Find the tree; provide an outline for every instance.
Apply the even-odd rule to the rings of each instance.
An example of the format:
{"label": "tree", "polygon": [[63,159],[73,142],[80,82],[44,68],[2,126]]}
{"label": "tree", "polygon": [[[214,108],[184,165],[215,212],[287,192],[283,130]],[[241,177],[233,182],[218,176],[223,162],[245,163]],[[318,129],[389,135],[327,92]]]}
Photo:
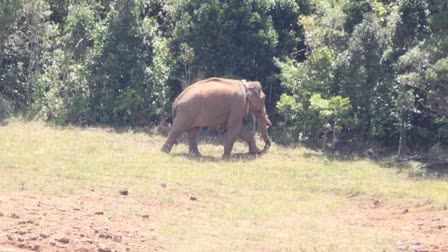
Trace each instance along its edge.
{"label": "tree", "polygon": [[382,137],[385,135],[384,126],[391,122],[388,119],[391,107],[391,88],[385,78],[389,69],[390,69],[383,59],[383,55],[387,48],[387,38],[375,15],[370,14],[364,17],[364,21],[355,28],[349,41],[347,50],[340,54],[337,59],[336,82],[340,84],[341,94],[350,98],[356,124],[354,125],[357,130],[361,146],[370,136]]}
{"label": "tree", "polygon": [[350,34],[354,31],[357,25],[362,23],[364,21],[365,15],[365,14],[370,12],[372,11],[372,7],[369,0],[348,0],[346,4],[344,6],[344,13],[345,11],[347,17],[344,26],[346,31]]}
{"label": "tree", "polygon": [[322,149],[325,150],[327,146],[327,133],[332,132],[332,138],[331,147],[333,151],[336,145],[337,139],[337,133],[341,131],[342,125],[349,120],[348,113],[347,113],[350,109],[350,99],[339,96],[334,96],[328,99],[322,98],[320,94],[313,94],[310,99],[310,109],[317,111],[321,120],[321,124],[319,132],[323,131],[323,140]]}
{"label": "tree", "polygon": [[[285,62],[277,61],[277,64],[281,70],[279,77],[285,90],[293,95],[289,100],[294,99],[300,104],[300,109],[293,109],[289,115],[292,125],[291,129],[295,131],[294,134],[297,135],[301,134],[306,138],[311,138],[314,134],[315,127],[317,119],[315,113],[309,110],[310,98],[313,94],[318,93],[326,97],[334,96],[337,90],[335,84],[333,76],[335,71],[334,64],[335,58],[328,47],[317,48],[316,50],[308,55],[308,59],[303,62],[297,62],[289,58]],[[290,104],[287,99],[289,96],[283,93],[279,101],[281,108],[277,102],[277,109],[279,109],[285,118],[284,104]]]}
{"label": "tree", "polygon": [[80,124],[84,124],[88,122],[88,93],[89,95],[88,83],[89,75],[88,70],[89,64],[92,60],[94,37],[94,32],[98,23],[101,24],[98,14],[95,10],[95,5],[90,5],[82,3],[71,6],[69,13],[65,13],[62,32],[54,32],[53,37],[47,41],[54,41],[54,43],[41,58],[47,67],[40,73],[36,75],[36,85],[39,91],[36,95],[36,101],[33,103],[31,112],[37,117],[41,119],[54,121],[60,124],[72,123]]}
{"label": "tree", "polygon": [[295,100],[294,97],[290,96],[286,94],[282,94],[279,101],[277,102],[276,107],[278,110],[283,116],[283,131],[282,135],[285,140],[286,136],[286,129],[288,122],[288,118],[290,118],[294,121],[303,108],[303,105]]}
{"label": "tree", "polygon": [[[302,62],[298,62],[293,58],[287,58],[283,60],[275,60],[281,72],[278,76],[285,90],[293,95],[291,96],[300,103],[303,109],[297,110],[293,110],[290,120],[293,129],[296,135],[301,134],[303,139],[309,139],[314,138],[318,116],[314,111],[309,109],[310,103],[310,98],[313,94],[318,93],[326,97],[336,95],[338,91],[338,87],[334,81],[335,67],[335,58],[334,53],[338,51],[343,43],[345,34],[343,27],[343,15],[341,6],[336,3],[330,3],[326,1],[320,1],[316,3],[314,16],[301,16],[298,23],[304,27],[305,37],[305,44],[309,47],[306,55],[307,59]],[[280,99],[280,104],[277,104],[277,108],[285,115],[281,105],[283,104],[282,99],[287,102],[285,94]],[[315,141],[318,142],[318,136]]]}
{"label": "tree", "polygon": [[182,64],[184,69],[183,74],[181,78],[182,89],[184,89],[190,85],[191,84],[192,84],[193,79],[191,67],[192,67],[192,62],[194,58],[194,52],[193,48],[189,47],[187,43],[183,43],[181,44],[180,45],[180,56],[179,54],[178,59]]}
{"label": "tree", "polygon": [[154,19],[145,15],[149,11],[145,8],[152,5],[146,1],[125,1],[117,0],[112,2],[105,16],[103,6],[110,1],[104,1],[97,4],[87,4],[83,2],[71,5],[68,12],[64,18],[62,34],[46,41],[55,41],[54,45],[48,48],[42,58],[46,66],[43,71],[35,76],[36,100],[32,105],[32,113],[41,119],[54,121],[60,124],[72,123],[79,124],[96,124],[135,125],[153,123],[162,120],[167,110],[167,100],[169,90],[166,83],[171,70],[169,53],[166,39],[160,37]]}
{"label": "tree", "polygon": [[2,1],[0,4],[0,66],[3,66],[3,62],[4,52],[3,48],[7,39],[11,32],[13,32],[17,17],[20,15],[20,11],[22,7],[22,3],[19,1]]}
{"label": "tree", "polygon": [[142,5],[136,1],[115,0],[112,4],[105,21],[104,27],[99,31],[98,41],[95,42],[95,55],[93,59],[95,63],[92,66],[92,81],[89,86],[91,94],[91,116],[94,122],[113,124],[128,124],[133,125],[150,123],[161,119],[166,108],[168,93],[168,88],[166,84],[170,70],[170,57],[167,46],[167,41],[157,36],[157,26],[152,19],[141,16]]}
{"label": "tree", "polygon": [[0,78],[1,82],[0,91],[2,98],[8,100],[11,105],[16,112],[24,111],[31,106],[34,101],[34,94],[37,93],[34,76],[43,70],[44,66],[42,56],[46,51],[51,42],[49,39],[54,29],[52,25],[48,20],[50,13],[46,1],[40,0],[34,1],[3,1],[1,4],[0,33]]}
{"label": "tree", "polygon": [[345,49],[347,41],[347,33],[344,29],[344,25],[347,17],[343,10],[344,5],[339,1],[317,1],[313,15],[308,16],[306,15],[302,15],[299,20],[299,24],[303,27],[305,34],[305,43],[309,51],[312,52],[318,48],[326,47],[330,49],[332,53],[338,53]]}
{"label": "tree", "polygon": [[297,21],[298,18],[301,13],[306,13],[309,4],[308,1],[275,0],[270,5],[267,13],[272,19],[272,24],[277,34],[278,40],[273,57],[280,57],[286,55],[295,55],[296,59],[300,54],[297,52],[302,49],[301,44],[303,37],[302,31]]}
{"label": "tree", "polygon": [[[433,34],[426,37],[400,57],[397,62],[397,68],[398,74],[396,78],[398,84],[401,89],[413,95],[412,99],[415,109],[409,110],[405,110],[406,106],[401,106],[404,112],[411,113],[415,119],[425,120],[425,124],[419,125],[413,121],[415,132],[410,132],[429,142],[433,142],[435,138],[441,141],[447,141],[448,135],[446,130],[448,123],[448,92],[448,85],[447,81],[448,77],[448,41],[447,37],[448,33],[448,11],[441,2],[427,8],[433,9],[433,13],[428,20]],[[424,131],[435,132],[437,134],[425,134]],[[400,156],[401,151],[397,152]]]}
{"label": "tree", "polygon": [[429,13],[430,15],[428,4],[426,0],[399,0],[398,5],[400,16],[399,22],[396,25],[396,30],[393,38],[394,48],[400,52],[405,52],[409,48],[416,45],[420,41],[426,37],[430,34],[429,23]]}
{"label": "tree", "polygon": [[[16,19],[20,12],[19,11],[21,8],[21,2],[17,1],[2,1],[0,4],[0,82],[5,82],[5,65],[4,67],[5,50],[4,49],[6,40],[7,40],[10,34],[14,29],[14,25],[16,25]],[[11,113],[13,109],[12,106],[13,105],[11,101],[7,90],[6,85],[0,85],[0,119],[5,117]]]}
{"label": "tree", "polygon": [[196,78],[211,76],[240,76],[250,79],[262,79],[266,77],[266,68],[270,63],[278,42],[278,36],[273,27],[272,18],[268,15],[269,5],[265,1],[255,2],[230,0],[226,1],[211,1],[205,2],[197,0],[193,1],[181,1],[178,13],[178,21],[176,25],[174,45],[187,44],[195,53],[192,69],[193,73]]}

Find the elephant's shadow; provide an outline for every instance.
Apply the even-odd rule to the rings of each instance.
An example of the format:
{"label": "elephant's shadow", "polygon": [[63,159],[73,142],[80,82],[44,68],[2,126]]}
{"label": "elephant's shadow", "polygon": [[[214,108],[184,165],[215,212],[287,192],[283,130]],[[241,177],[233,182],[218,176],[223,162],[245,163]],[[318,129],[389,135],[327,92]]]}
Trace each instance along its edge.
{"label": "elephant's shadow", "polygon": [[224,162],[245,161],[251,161],[255,160],[261,156],[262,154],[258,153],[254,154],[255,153],[237,153],[231,154],[230,158],[222,159],[224,158],[214,156],[204,155],[199,156],[186,153],[180,153],[176,154],[171,154],[172,156],[187,158],[187,159],[199,162]]}

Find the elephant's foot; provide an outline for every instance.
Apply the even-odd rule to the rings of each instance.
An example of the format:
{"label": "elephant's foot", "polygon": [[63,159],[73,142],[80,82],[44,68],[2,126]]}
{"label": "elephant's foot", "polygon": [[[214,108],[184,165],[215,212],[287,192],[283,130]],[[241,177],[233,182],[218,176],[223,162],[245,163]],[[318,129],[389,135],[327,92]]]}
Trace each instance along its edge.
{"label": "elephant's foot", "polygon": [[261,152],[261,150],[257,147],[252,147],[254,148],[249,148],[249,153],[252,154],[260,154]]}
{"label": "elephant's foot", "polygon": [[202,157],[201,153],[198,151],[189,151],[189,155],[193,156],[194,157]]}
{"label": "elephant's foot", "polygon": [[267,153],[270,148],[271,144],[271,142],[266,142],[265,146],[264,147],[262,151],[261,149],[261,153]]}
{"label": "elephant's foot", "polygon": [[172,147],[173,146],[166,143],[162,146],[161,151],[166,153],[170,153]]}

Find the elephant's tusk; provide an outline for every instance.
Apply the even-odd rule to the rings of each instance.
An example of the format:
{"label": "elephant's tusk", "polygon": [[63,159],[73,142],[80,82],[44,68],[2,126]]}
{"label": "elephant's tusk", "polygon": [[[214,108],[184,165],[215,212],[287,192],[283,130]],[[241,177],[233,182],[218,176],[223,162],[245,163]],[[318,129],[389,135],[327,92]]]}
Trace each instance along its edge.
{"label": "elephant's tusk", "polygon": [[264,118],[266,123],[268,124],[266,125],[272,126],[272,124],[270,120],[269,121],[267,114]]}

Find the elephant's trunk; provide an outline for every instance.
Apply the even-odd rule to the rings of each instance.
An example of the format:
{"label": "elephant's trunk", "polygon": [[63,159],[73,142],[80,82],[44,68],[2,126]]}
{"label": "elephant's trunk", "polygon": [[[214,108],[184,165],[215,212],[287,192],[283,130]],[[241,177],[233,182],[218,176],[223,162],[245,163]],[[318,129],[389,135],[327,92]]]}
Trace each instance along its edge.
{"label": "elephant's trunk", "polygon": [[271,124],[265,113],[264,115],[257,117],[257,120],[258,122],[261,135],[265,143],[265,145],[262,151],[262,153],[267,152],[271,145],[271,141],[269,137],[267,132],[267,128],[268,124],[271,125]]}

